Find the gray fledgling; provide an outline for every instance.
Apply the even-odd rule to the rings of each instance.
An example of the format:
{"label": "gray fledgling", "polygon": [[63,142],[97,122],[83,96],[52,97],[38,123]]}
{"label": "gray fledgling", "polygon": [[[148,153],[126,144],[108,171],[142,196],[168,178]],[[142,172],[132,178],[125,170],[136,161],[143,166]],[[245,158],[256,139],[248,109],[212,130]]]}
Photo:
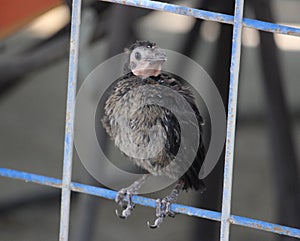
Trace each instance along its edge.
{"label": "gray fledgling", "polygon": [[[137,41],[127,50],[128,54],[128,60],[124,68],[126,74],[119,79],[114,86],[111,93],[106,102],[105,107],[105,114],[102,120],[103,126],[118,148],[136,164],[148,172],[130,186],[119,191],[115,201],[124,208],[122,215],[116,214],[122,218],[127,218],[131,213],[134,207],[132,200],[132,195],[137,194],[138,190],[145,181],[149,175],[163,175],[178,180],[170,195],[162,199],[157,199],[156,215],[157,217],[153,226],[148,224],[151,228],[159,227],[165,217],[168,216],[174,217],[174,213],[170,209],[170,205],[176,201],[180,190],[194,189],[203,192],[205,188],[204,182],[197,177],[205,157],[205,150],[202,138],[203,120],[195,103],[192,93],[187,85],[181,80],[167,73],[161,71],[162,65],[167,59],[165,53],[153,43],[148,41]],[[156,90],[160,87],[166,87],[171,89],[184,98],[191,108],[197,119],[196,121],[200,131],[199,144],[198,148],[195,152],[196,157],[185,173],[180,173],[180,168],[170,164],[175,158],[181,143],[181,132],[180,125],[174,114],[166,108],[159,105],[146,103],[147,98],[162,98],[162,95]]]}

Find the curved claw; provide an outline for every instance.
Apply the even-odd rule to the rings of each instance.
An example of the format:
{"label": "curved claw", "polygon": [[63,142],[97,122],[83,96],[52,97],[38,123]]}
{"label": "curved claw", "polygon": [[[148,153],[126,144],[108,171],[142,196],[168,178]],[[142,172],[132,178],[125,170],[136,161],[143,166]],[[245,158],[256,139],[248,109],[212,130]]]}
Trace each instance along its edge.
{"label": "curved claw", "polygon": [[159,228],[161,224],[163,221],[164,217],[158,217],[155,221],[153,225],[150,225],[150,224],[149,220],[147,223],[148,227],[152,229]]}
{"label": "curved claw", "polygon": [[133,209],[129,208],[127,208],[123,210],[122,213],[123,214],[119,214],[118,210],[116,208],[115,212],[118,217],[122,219],[126,219],[129,215],[130,217],[131,211]]}
{"label": "curved claw", "polygon": [[[115,210],[116,214],[119,218],[125,219],[129,216],[130,216],[132,210],[134,209],[135,205],[132,201],[132,194],[125,189],[121,189],[123,190],[119,191],[115,199],[115,200],[118,204],[124,208],[124,209],[120,215],[117,209]],[[126,200],[125,201],[125,196],[128,199]]]}
{"label": "curved claw", "polygon": [[123,216],[123,211],[122,214],[119,214],[118,210],[116,209],[115,208],[115,212],[118,217],[122,219],[125,219],[127,217]]}
{"label": "curved claw", "polygon": [[176,214],[175,212],[169,211],[168,214],[169,217],[174,218],[175,218]]}

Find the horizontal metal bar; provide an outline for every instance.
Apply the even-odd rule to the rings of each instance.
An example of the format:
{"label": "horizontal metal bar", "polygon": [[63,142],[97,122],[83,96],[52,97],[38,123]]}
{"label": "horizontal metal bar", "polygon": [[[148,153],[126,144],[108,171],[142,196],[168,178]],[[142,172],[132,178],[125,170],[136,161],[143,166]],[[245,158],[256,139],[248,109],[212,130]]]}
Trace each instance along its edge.
{"label": "horizontal metal bar", "polygon": [[[62,188],[62,180],[44,176],[15,170],[3,168],[0,168],[0,176],[21,180],[26,182],[30,182],[38,184],[50,186],[58,188]],[[220,221],[221,216],[219,212],[218,212],[196,208],[191,207],[177,204],[172,204],[172,211],[186,215],[200,217],[217,221]],[[93,195],[105,198],[114,200],[116,196],[117,192],[108,189],[97,187],[92,186],[84,184],[72,182],[70,187],[72,191]],[[141,205],[155,208],[157,202],[153,199],[147,198],[139,196],[134,196],[133,199],[134,202]]]}
{"label": "horizontal metal bar", "polygon": [[247,18],[243,18],[243,26],[246,27],[255,29],[267,32],[270,32],[279,34],[290,35],[300,37],[300,28],[296,28],[278,24],[256,20]]}
{"label": "horizontal metal bar", "polygon": [[[208,219],[216,221],[220,221],[221,216],[219,212],[218,212],[191,207],[178,204],[172,204],[172,211],[179,213]],[[97,187],[82,184],[78,183],[72,183],[70,188],[74,191],[89,194],[114,200],[116,196],[117,192],[108,189]],[[156,200],[139,196],[133,196],[132,200],[133,200],[134,203],[145,206],[155,208],[156,206]]]}
{"label": "horizontal metal bar", "polygon": [[[214,21],[227,24],[233,24],[233,16],[231,15],[213,12],[182,6],[157,1],[143,0],[99,0],[99,1],[115,3],[137,7],[144,8],[161,11],[173,13],[181,15],[190,16],[201,19],[205,20]],[[245,27],[252,28],[264,31],[287,35],[300,36],[300,29],[298,28],[290,27],[273,23],[256,20],[247,18],[243,18],[243,26]]]}
{"label": "horizontal metal bar", "polygon": [[4,168],[0,168],[0,176],[21,180],[25,182],[34,183],[49,186],[57,188],[61,188],[62,186],[62,180],[50,177],[24,172],[11,169]]}
{"label": "horizontal metal bar", "polygon": [[[234,215],[230,215],[230,223],[246,227],[249,227],[266,231],[284,235],[293,237],[300,238],[300,229],[293,228],[270,223],[253,219],[238,216]],[[5,168],[0,168],[0,176],[15,179],[21,180],[26,182],[30,182],[43,185],[51,186],[57,188],[62,188],[62,181],[59,179],[44,176]],[[186,215],[204,218],[220,222],[221,218],[221,213],[219,212],[208,210],[177,204],[172,204],[171,209],[172,211]],[[108,199],[114,200],[116,196],[117,192],[108,189],[97,187],[92,186],[84,184],[72,182],[71,185],[71,190],[77,192],[88,194],[101,197]],[[154,199],[138,196],[134,196],[133,201],[137,204],[150,207],[155,208],[156,203]]]}
{"label": "horizontal metal bar", "polygon": [[231,215],[230,220],[231,223],[237,225],[246,227],[253,228],[265,231],[293,237],[300,238],[300,229],[293,228],[267,222],[248,218],[234,215]]}

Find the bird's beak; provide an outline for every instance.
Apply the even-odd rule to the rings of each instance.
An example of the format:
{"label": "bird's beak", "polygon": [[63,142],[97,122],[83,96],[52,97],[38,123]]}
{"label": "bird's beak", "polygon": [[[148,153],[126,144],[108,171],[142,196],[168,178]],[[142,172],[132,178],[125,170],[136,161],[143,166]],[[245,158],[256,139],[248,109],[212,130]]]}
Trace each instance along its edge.
{"label": "bird's beak", "polygon": [[151,57],[147,58],[148,61],[152,63],[163,62],[167,61],[167,57],[165,52],[161,49],[157,48],[159,49],[155,49],[153,52],[153,55]]}

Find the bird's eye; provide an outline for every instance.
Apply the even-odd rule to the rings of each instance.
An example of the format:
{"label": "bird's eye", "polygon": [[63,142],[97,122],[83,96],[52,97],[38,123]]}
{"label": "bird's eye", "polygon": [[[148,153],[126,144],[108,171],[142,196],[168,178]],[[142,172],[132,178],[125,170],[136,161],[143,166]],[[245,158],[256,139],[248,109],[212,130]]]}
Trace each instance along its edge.
{"label": "bird's eye", "polygon": [[141,58],[141,54],[138,52],[136,52],[135,55],[136,60],[140,60]]}

